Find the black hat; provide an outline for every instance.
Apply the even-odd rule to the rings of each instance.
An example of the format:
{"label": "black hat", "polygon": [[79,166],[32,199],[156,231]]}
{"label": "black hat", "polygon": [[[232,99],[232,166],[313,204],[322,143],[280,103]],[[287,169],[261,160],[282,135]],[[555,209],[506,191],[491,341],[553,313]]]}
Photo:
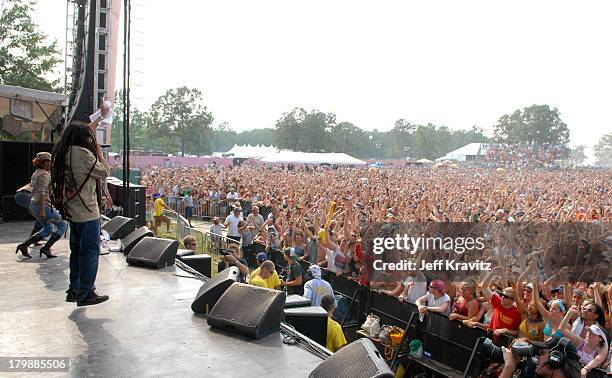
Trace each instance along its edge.
{"label": "black hat", "polygon": [[545,342],[531,341],[531,345],[532,344],[542,349],[558,350],[564,353],[567,359],[579,360],[579,356],[576,347],[571,342],[568,338],[562,337],[553,336]]}

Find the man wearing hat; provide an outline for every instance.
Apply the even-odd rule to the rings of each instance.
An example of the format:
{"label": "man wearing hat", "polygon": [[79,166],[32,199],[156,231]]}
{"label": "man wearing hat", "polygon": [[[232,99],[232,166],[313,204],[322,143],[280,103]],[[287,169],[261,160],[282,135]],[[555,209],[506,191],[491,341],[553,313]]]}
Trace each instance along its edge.
{"label": "man wearing hat", "polygon": [[224,224],[228,229],[227,234],[227,238],[232,240],[236,242],[236,244],[240,244],[241,236],[239,229],[239,222],[243,221],[241,213],[242,209],[239,207],[234,207],[232,214],[228,215],[225,220]]}
{"label": "man wearing hat", "polygon": [[445,315],[449,315],[451,299],[445,292],[445,286],[443,281],[439,280],[433,280],[429,286],[429,292],[417,299],[416,304],[420,313],[425,315],[429,312],[436,312]]}
{"label": "man wearing hat", "polygon": [[[266,287],[272,289],[280,290],[281,286],[281,281],[276,271],[273,263],[267,259],[267,254],[261,251],[256,257],[256,259],[258,266],[250,275],[250,283],[260,287],[261,285],[256,283],[258,277],[264,280],[265,286],[261,287]],[[261,273],[264,268],[264,264],[268,261],[272,264],[272,270],[267,272]],[[271,267],[267,264],[268,268]]]}
{"label": "man wearing hat", "polygon": [[[539,342],[533,341],[530,343],[540,348],[535,373],[536,377],[549,378],[577,378],[581,377],[581,368],[579,362],[579,356],[576,347],[566,338],[553,337],[545,342]],[[518,367],[519,362],[510,349],[502,346],[504,362],[504,367],[499,377],[504,378],[511,378]]]}
{"label": "man wearing hat", "polygon": [[327,294],[334,295],[334,291],[330,284],[326,281],[322,279],[322,273],[321,268],[317,265],[311,265],[308,269],[313,278],[305,283],[304,288],[304,297],[311,300],[311,306],[320,306],[322,297]]}
{"label": "man wearing hat", "polygon": [[286,287],[288,296],[289,295],[295,294],[299,295],[303,295],[303,282],[302,271],[301,267],[299,263],[299,259],[293,248],[284,248],[283,253],[284,259],[287,264],[286,271],[287,269],[286,280],[281,281],[281,285]]}

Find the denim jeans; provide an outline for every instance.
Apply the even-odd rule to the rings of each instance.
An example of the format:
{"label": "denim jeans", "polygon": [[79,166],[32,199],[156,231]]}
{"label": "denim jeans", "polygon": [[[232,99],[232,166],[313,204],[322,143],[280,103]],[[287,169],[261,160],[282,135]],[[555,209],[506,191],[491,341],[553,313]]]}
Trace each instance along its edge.
{"label": "denim jeans", "polygon": [[30,207],[32,194],[25,191],[22,191],[15,194],[15,202],[20,206],[25,208],[31,213]]}
{"label": "denim jeans", "polygon": [[67,226],[66,222],[62,220],[58,210],[52,209],[49,205],[45,205],[45,212],[46,220],[42,220],[39,218],[40,206],[38,202],[32,201],[30,207],[32,214],[36,217],[40,224],[43,228],[36,235],[42,238],[46,238],[54,232],[63,236],[66,230]]}
{"label": "denim jeans", "polygon": [[93,290],[98,268],[100,244],[100,220],[93,220],[86,222],[70,222],[70,247],[71,251],[70,258],[70,290],[76,293],[77,301],[83,301]]}

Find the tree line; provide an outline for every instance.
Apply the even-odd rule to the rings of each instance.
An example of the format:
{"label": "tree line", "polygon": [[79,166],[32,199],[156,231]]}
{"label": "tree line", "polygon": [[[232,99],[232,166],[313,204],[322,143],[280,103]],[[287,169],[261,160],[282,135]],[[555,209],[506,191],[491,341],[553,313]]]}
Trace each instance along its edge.
{"label": "tree line", "polygon": [[[533,105],[501,116],[493,128],[493,137],[487,137],[481,128],[475,126],[468,130],[454,130],[444,125],[416,124],[399,118],[390,131],[364,130],[348,120],[337,120],[335,114],[297,107],[282,114],[276,122],[268,128],[236,132],[226,121],[213,126],[213,114],[206,108],[202,93],[196,89],[182,87],[169,90],[158,98],[148,111],[131,110],[131,148],[142,150],[157,150],[161,152],[176,154],[204,155],[216,151],[226,151],[235,144],[270,145],[299,151],[344,152],[357,157],[381,159],[410,157],[415,159],[439,157],[470,142],[493,142],[530,145],[544,144],[568,147],[569,131],[558,110],[547,105]],[[14,0],[4,5],[0,14],[0,84],[4,84],[57,92],[61,92],[57,69],[62,57],[56,41],[48,38],[33,21],[31,16],[36,1]],[[122,149],[122,112],[121,95],[115,95],[113,128],[111,134],[111,150],[118,152]],[[593,147],[597,165],[612,167],[612,133],[608,133]],[[567,151],[571,162],[580,163],[585,160],[584,145]],[[27,133],[15,138],[0,127],[0,140],[30,140]]]}

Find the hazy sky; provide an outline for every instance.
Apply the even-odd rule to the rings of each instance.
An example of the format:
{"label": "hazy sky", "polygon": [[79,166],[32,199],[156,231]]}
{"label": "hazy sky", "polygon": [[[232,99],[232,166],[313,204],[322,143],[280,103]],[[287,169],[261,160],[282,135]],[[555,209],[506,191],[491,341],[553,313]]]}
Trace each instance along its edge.
{"label": "hazy sky", "polygon": [[[134,74],[134,103],[143,110],[169,88],[185,85],[203,90],[205,102],[215,119],[214,124],[226,121],[236,130],[271,127],[282,114],[296,106],[336,113],[338,121],[349,121],[364,129],[390,130],[398,117],[414,123],[432,123],[458,129],[477,125],[489,131],[501,115],[532,104],[548,104],[559,109],[571,132],[571,145],[594,145],[604,133],[612,132],[611,106],[612,102],[612,1],[595,1],[395,1],[263,1],[133,0],[134,32],[133,70],[143,72]],[[58,39],[63,48],[65,37],[65,0],[39,0],[37,20],[45,32]]]}

